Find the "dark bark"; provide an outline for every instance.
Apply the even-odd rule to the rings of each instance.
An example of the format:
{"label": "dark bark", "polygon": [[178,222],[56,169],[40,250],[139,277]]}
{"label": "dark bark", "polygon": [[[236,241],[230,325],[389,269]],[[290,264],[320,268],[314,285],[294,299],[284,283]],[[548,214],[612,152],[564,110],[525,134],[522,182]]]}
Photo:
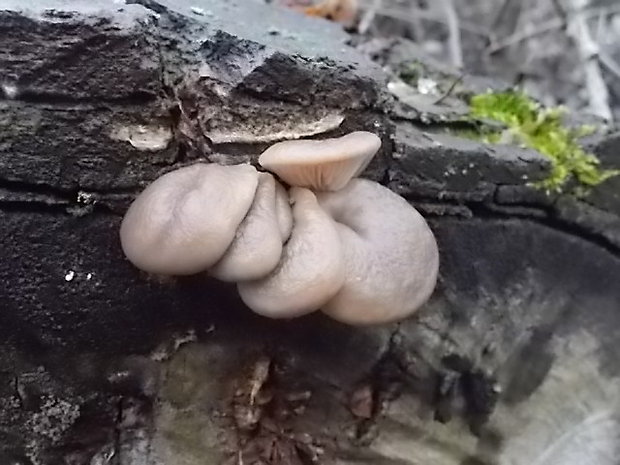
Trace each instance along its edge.
{"label": "dark bark", "polygon": [[[442,134],[452,124],[442,108],[394,104],[385,87],[388,75],[345,42],[348,37],[334,25],[259,4],[164,2],[111,3],[95,7],[88,2],[11,2],[0,9],[0,71],[3,95],[0,112],[0,463],[41,464],[129,464],[267,463],[488,464],[617,463],[620,428],[620,368],[620,222],[616,179],[598,187],[585,202],[567,194],[550,198],[527,184],[546,176],[550,164],[539,154],[514,147],[489,147]],[[239,300],[233,287],[199,276],[162,282],[138,272],[122,257],[117,230],[126,207],[137,192],[159,174],[199,159],[223,163],[252,160],[274,139],[338,135],[359,128],[379,133],[384,148],[365,174],[405,196],[426,215],[438,239],[441,255],[440,283],[431,301],[411,320],[381,328],[349,328],[316,314],[285,323],[253,315]],[[592,143],[605,166],[619,166],[617,134]]]}

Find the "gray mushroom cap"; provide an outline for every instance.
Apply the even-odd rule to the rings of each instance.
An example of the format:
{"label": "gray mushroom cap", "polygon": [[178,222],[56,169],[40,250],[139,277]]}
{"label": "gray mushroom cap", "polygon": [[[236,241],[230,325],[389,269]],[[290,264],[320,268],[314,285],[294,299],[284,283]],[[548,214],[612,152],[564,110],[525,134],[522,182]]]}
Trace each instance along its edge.
{"label": "gray mushroom cap", "polygon": [[166,174],[155,181],[140,194],[129,208],[122,222],[120,232],[121,245],[126,256],[136,267],[151,273],[166,275],[190,275],[206,270],[221,258],[235,237],[235,232],[251,206],[258,183],[258,172],[250,165],[221,166],[214,164],[195,164]]}
{"label": "gray mushroom cap", "polygon": [[220,261],[209,271],[211,275],[220,280],[234,282],[258,279],[266,275],[276,267],[280,259],[283,241],[287,238],[290,231],[288,219],[291,215],[289,203],[283,204],[277,199],[276,188],[277,183],[272,175],[268,173],[260,173],[258,185],[252,205],[246,216],[237,229],[234,240]]}
{"label": "gray mushroom cap", "polygon": [[379,149],[382,141],[376,135],[369,132],[358,131],[338,138],[319,140],[297,140],[280,142],[273,145],[264,151],[259,158],[259,163],[266,169],[277,174],[281,179],[292,186],[304,187],[317,191],[333,191],[341,189],[354,177],[362,172]]}
{"label": "gray mushroom cap", "polygon": [[293,225],[293,217],[288,192],[279,182],[275,181],[276,209],[276,215],[282,240],[284,243],[290,236]]}
{"label": "gray mushroom cap", "polygon": [[344,265],[340,241],[335,222],[319,207],[315,196],[310,190],[302,188],[291,188],[290,195],[293,205],[293,213],[294,223],[291,237],[284,247],[282,256],[275,270],[264,278],[254,281],[242,282],[238,284],[239,293],[243,301],[256,313],[273,318],[292,318],[317,310],[338,292],[344,280]]}
{"label": "gray mushroom cap", "polygon": [[439,258],[436,241],[424,218],[402,198],[388,189],[372,181],[354,178],[344,189],[336,192],[322,193],[317,196],[319,203],[338,223],[340,237],[343,248],[346,268],[344,285],[335,296],[323,305],[322,310],[331,317],[342,322],[355,325],[380,324],[400,320],[412,314],[428,300],[435,286],[438,272]]}

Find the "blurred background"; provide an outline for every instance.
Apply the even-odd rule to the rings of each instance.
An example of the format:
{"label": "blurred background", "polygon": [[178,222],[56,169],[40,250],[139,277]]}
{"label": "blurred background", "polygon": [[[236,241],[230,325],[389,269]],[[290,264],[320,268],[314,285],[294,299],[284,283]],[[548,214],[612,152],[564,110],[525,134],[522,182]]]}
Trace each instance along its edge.
{"label": "blurred background", "polygon": [[274,2],[341,22],[354,36],[357,43],[373,43],[378,48],[378,42],[402,38],[418,48],[420,53],[465,73],[496,78],[512,85],[518,85],[546,105],[564,105],[579,112],[586,111],[608,121],[620,119],[620,1],[616,0],[321,0],[273,0]]}

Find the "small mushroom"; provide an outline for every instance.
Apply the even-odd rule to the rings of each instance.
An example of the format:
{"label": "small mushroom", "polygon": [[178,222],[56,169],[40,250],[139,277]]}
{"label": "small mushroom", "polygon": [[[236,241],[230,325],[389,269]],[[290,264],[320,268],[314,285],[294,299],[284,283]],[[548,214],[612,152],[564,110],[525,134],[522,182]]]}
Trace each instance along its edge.
{"label": "small mushroom", "polygon": [[250,208],[258,182],[258,172],[250,165],[223,166],[199,163],[165,174],[150,185],[136,198],[123,219],[120,231],[121,245],[126,256],[136,267],[151,273],[166,275],[190,275],[206,270],[221,258],[232,242],[237,228]]}
{"label": "small mushroom", "polygon": [[381,146],[381,140],[376,135],[368,132],[358,131],[339,138],[320,140],[297,140],[280,142],[273,145],[264,151],[259,158],[259,163],[266,169],[275,173],[283,180],[291,186],[305,187],[318,191],[333,191],[341,189],[354,177],[363,171]]}
{"label": "small mushroom", "polygon": [[430,229],[422,216],[402,198],[388,189],[372,181],[361,179],[354,179],[341,191],[317,194],[318,202],[339,224],[339,232],[343,248],[346,267],[346,278],[343,286],[334,297],[324,304],[321,310],[335,319],[348,324],[363,325],[386,323],[402,319],[414,313],[430,296],[436,284],[439,260],[436,242]]}
{"label": "small mushroom", "polygon": [[340,241],[335,223],[326,212],[321,209],[314,194],[306,188],[291,188],[290,195],[293,205],[293,214],[294,224],[290,239],[284,247],[282,256],[276,269],[267,276],[259,280],[238,283],[238,289],[242,300],[256,313],[273,318],[291,318],[317,310],[338,292],[344,281],[344,265]]}
{"label": "small mushroom", "polygon": [[[257,279],[266,275],[276,267],[280,259],[283,241],[287,238],[292,226],[292,216],[290,206],[287,199],[285,205],[277,200],[276,187],[277,183],[272,175],[268,173],[260,173],[258,184],[252,205],[246,216],[237,229],[234,240],[220,261],[210,270],[210,274],[219,280],[236,282]],[[290,228],[287,222],[289,217],[291,223]],[[288,219],[286,210],[288,208]]]}

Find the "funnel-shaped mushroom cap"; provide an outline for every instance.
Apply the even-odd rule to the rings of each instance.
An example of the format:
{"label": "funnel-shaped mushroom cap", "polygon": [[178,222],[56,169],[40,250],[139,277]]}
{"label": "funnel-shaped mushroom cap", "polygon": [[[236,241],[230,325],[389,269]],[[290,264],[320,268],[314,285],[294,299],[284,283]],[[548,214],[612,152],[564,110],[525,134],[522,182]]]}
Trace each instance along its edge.
{"label": "funnel-shaped mushroom cap", "polygon": [[284,248],[281,259],[276,269],[265,278],[255,281],[239,283],[238,288],[241,298],[256,313],[273,318],[290,318],[317,310],[337,292],[344,280],[344,266],[340,242],[335,222],[319,207],[315,195],[309,190],[301,188],[292,188],[290,194],[293,203],[293,212],[294,224],[291,236]]}
{"label": "funnel-shaped mushroom cap", "polygon": [[317,195],[320,204],[339,224],[339,232],[343,246],[346,266],[346,276],[344,285],[336,295],[321,308],[324,312],[335,319],[346,323],[358,325],[385,323],[402,319],[415,312],[430,296],[435,286],[438,270],[438,250],[433,234],[422,216],[402,198],[383,186],[367,180],[354,179],[341,191]]}
{"label": "funnel-shaped mushroom cap", "polygon": [[381,140],[375,134],[360,131],[351,133],[339,138],[320,140],[302,140],[286,141],[275,144],[263,152],[259,158],[259,163],[266,169],[275,173],[289,185],[309,188],[318,191],[332,191],[341,189],[354,177],[363,171],[381,146]]}
{"label": "funnel-shaped mushroom cap", "polygon": [[137,267],[148,272],[165,275],[188,275],[206,270],[220,259],[233,240],[237,228],[250,208],[258,182],[258,172],[250,165],[222,166],[211,164],[197,164],[165,174],[150,185],[136,198],[123,219],[120,232],[122,248],[128,259]]}
{"label": "funnel-shaped mushroom cap", "polygon": [[[222,258],[210,271],[211,275],[223,281],[237,281],[254,280],[265,276],[277,266],[282,252],[283,236],[279,223],[278,208],[280,209],[280,216],[285,215],[282,205],[277,205],[276,196],[276,181],[270,173],[260,173],[259,182],[251,208],[237,229],[234,240]],[[285,206],[290,211],[288,200]]]}

